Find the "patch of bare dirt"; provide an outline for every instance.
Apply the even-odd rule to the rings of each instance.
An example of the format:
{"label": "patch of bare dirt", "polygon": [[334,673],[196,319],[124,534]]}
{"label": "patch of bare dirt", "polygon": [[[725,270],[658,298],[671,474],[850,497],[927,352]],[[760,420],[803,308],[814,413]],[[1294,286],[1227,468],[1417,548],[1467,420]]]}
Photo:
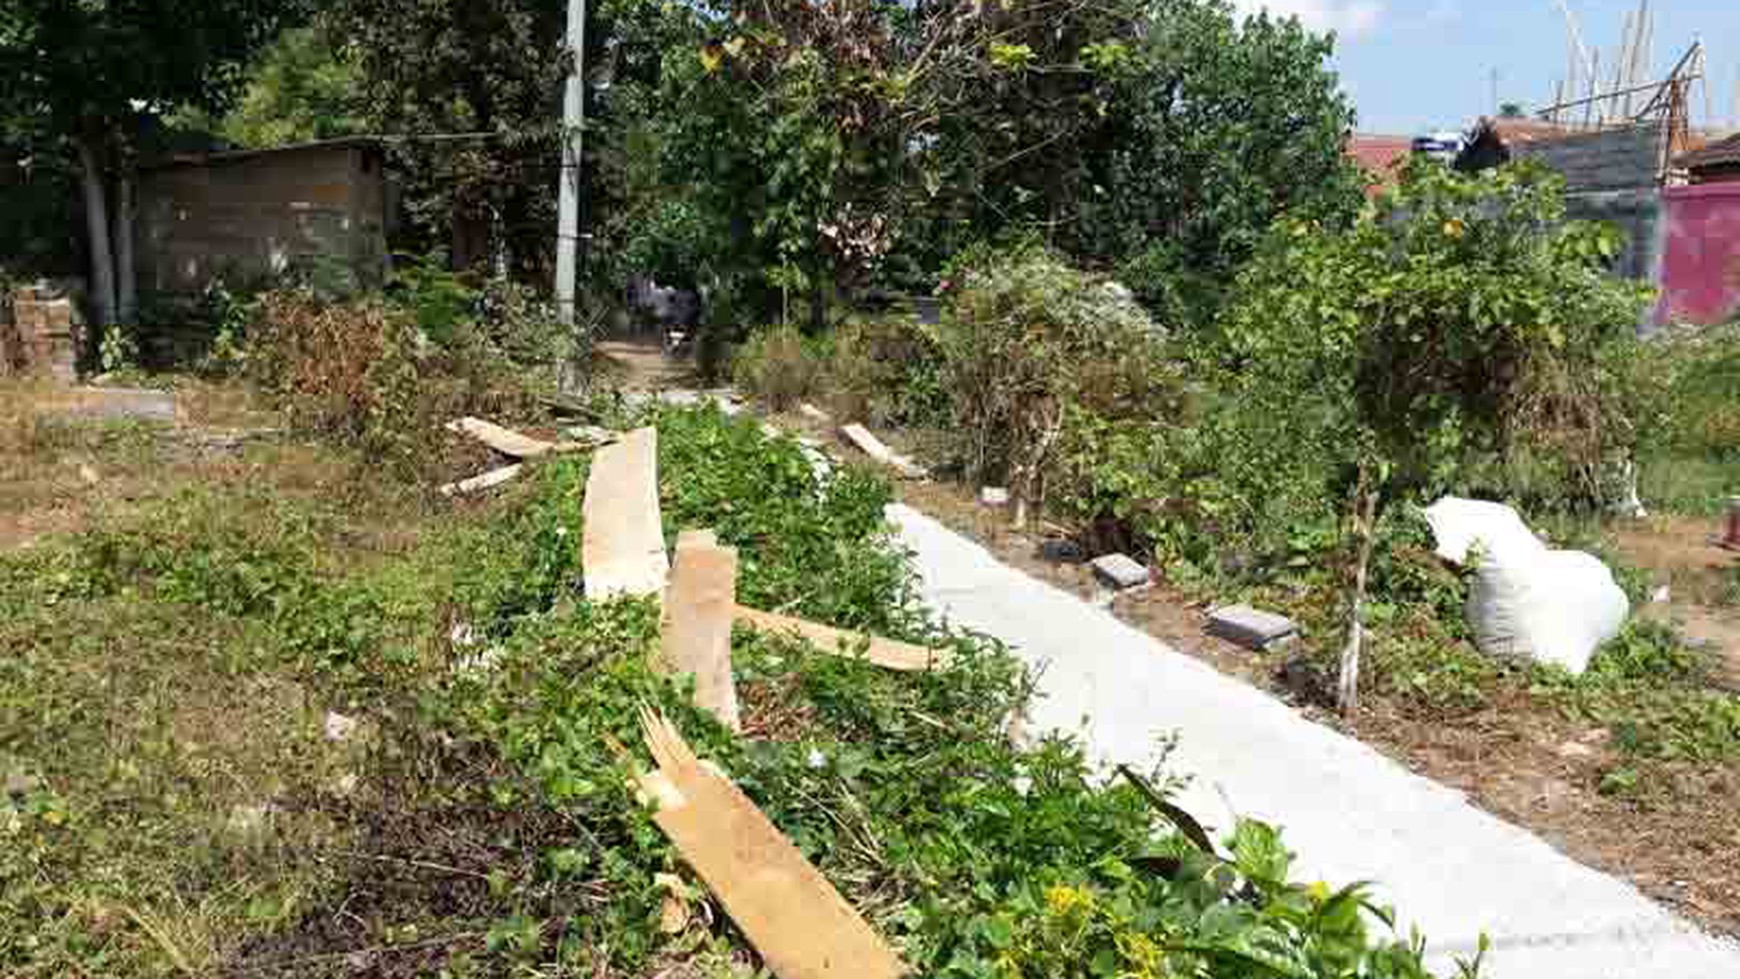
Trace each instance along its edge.
{"label": "patch of bare dirt", "polygon": [[1653,571],[1656,584],[1668,586],[1670,601],[1649,606],[1643,613],[1676,624],[1688,639],[1705,645],[1720,656],[1724,685],[1740,691],[1740,553],[1717,546],[1713,541],[1720,528],[1716,520],[1661,516],[1620,526],[1614,533],[1616,546],[1632,565]]}
{"label": "patch of bare dirt", "polygon": [[692,360],[687,357],[667,357],[657,341],[600,341],[594,345],[594,369],[609,386],[628,391],[656,391],[700,387]]}

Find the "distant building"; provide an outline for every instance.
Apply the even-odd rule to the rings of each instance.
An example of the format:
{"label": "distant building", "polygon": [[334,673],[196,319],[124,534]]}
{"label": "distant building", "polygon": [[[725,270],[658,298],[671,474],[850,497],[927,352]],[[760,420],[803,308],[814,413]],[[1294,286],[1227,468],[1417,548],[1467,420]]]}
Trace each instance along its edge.
{"label": "distant building", "polygon": [[1462,133],[1454,131],[1442,131],[1416,137],[1411,142],[1410,146],[1412,153],[1446,164],[1453,163],[1462,153],[1466,147],[1467,141]]}
{"label": "distant building", "polygon": [[1367,176],[1367,193],[1373,194],[1395,182],[1396,175],[1404,161],[1409,157],[1412,147],[1411,137],[1363,134],[1356,134],[1347,139],[1346,154]]}
{"label": "distant building", "polygon": [[358,288],[380,284],[387,266],[387,188],[381,144],[369,138],[348,138],[274,148],[182,155],[141,168],[137,195],[136,266],[140,291],[171,295],[197,293],[217,276],[239,285],[264,283],[291,273],[310,274]]}
{"label": "distant building", "polygon": [[1689,182],[1693,184],[1731,183],[1740,182],[1740,133],[1706,147],[1683,154],[1678,158],[1677,166],[1688,174]]}

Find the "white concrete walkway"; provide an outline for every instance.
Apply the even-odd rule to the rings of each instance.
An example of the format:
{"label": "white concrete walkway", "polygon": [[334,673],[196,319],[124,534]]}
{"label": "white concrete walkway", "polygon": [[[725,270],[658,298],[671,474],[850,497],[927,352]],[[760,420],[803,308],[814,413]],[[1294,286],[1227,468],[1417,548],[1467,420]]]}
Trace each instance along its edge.
{"label": "white concrete walkway", "polygon": [[1149,767],[1156,757],[1156,737],[1176,730],[1181,739],[1170,768],[1196,780],[1179,801],[1218,833],[1231,825],[1231,811],[1279,824],[1298,859],[1295,876],[1338,884],[1367,879],[1381,882],[1381,898],[1428,937],[1434,966],[1447,977],[1452,954],[1470,955],[1482,930],[1493,940],[1486,976],[1496,979],[1740,979],[1740,948],[1707,937],[1621,881],[1578,864],[1527,832],[1472,807],[1460,793],[1415,775],[1361,743],[1307,720],[1279,701],[1157,641],[1090,605],[999,563],[988,552],[914,510],[897,504],[888,510],[902,540],[914,553],[926,600],[953,623],[999,637],[1040,674],[1040,696],[1031,717],[1034,732],[1058,729],[1080,734],[1096,761]]}

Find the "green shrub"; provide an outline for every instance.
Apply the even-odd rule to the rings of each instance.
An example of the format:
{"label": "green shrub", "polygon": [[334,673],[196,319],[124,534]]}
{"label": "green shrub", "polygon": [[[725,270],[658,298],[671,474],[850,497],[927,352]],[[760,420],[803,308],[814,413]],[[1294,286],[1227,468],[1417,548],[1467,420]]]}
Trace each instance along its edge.
{"label": "green shrub", "polygon": [[737,386],[775,411],[786,410],[815,393],[824,368],[825,355],[814,342],[807,340],[794,326],[768,326],[752,333],[749,339],[735,349],[731,358],[733,378]]}
{"label": "green shrub", "polygon": [[1723,508],[1726,496],[1740,491],[1740,323],[1717,327],[1675,329],[1647,341],[1637,370],[1641,392],[1653,409],[1654,441],[1640,455],[1639,483],[1646,504],[1688,513],[1712,514]]}
{"label": "green shrub", "polygon": [[892,316],[851,320],[837,328],[831,338],[825,381],[828,405],[839,418],[864,421],[874,426],[933,428],[946,424],[950,399],[936,330],[906,317]]}
{"label": "green shrub", "polygon": [[249,377],[277,399],[293,430],[334,439],[359,449],[365,457],[409,475],[429,474],[443,461],[441,423],[467,414],[496,415],[523,412],[531,402],[524,374],[481,337],[473,320],[452,319],[445,343],[434,343],[408,314],[376,298],[330,304],[305,291],[278,291],[262,296],[259,318],[248,341],[246,363]]}
{"label": "green shrub", "polygon": [[1073,269],[1057,256],[1037,246],[1023,245],[1002,251],[975,250],[960,257],[949,274],[955,284],[938,337],[945,370],[944,384],[952,399],[956,449],[972,479],[1009,485],[1020,507],[1043,507],[1058,467],[1059,445],[1072,425],[1093,421],[1169,417],[1178,397],[1178,380],[1165,358],[1162,332],[1128,293],[1108,280]]}

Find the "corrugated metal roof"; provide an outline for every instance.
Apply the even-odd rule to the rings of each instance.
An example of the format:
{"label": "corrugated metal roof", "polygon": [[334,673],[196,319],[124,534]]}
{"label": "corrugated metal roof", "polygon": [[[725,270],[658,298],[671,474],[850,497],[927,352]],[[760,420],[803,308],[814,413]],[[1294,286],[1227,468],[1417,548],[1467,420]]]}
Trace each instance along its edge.
{"label": "corrugated metal roof", "polygon": [[145,164],[141,169],[160,169],[179,166],[202,166],[238,162],[267,156],[305,152],[361,148],[378,148],[387,140],[383,136],[351,136],[261,148],[194,153],[181,153]]}
{"label": "corrugated metal roof", "polygon": [[1683,154],[1678,159],[1678,165],[1687,169],[1697,169],[1711,167],[1740,165],[1740,133],[1706,147]]}

